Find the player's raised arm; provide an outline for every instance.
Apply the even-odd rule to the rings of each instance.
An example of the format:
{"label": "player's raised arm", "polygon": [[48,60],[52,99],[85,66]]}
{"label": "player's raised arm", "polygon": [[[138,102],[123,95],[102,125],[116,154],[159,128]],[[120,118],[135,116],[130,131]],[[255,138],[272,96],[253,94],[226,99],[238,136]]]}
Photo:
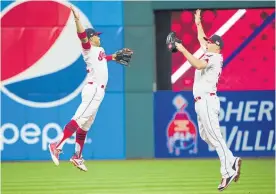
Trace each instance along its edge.
{"label": "player's raised arm", "polygon": [[88,41],[87,35],[84,28],[81,23],[79,18],[79,14],[77,13],[76,12],[74,8],[73,7],[72,5],[71,8],[70,6],[72,12],[74,16],[76,26],[77,30],[78,36],[82,43],[87,43]]}
{"label": "player's raised arm", "polygon": [[176,48],[179,51],[184,55],[193,67],[194,67],[199,70],[202,69],[206,68],[207,66],[207,62],[203,60],[198,59],[191,54],[184,46],[180,43],[175,42]]}
{"label": "player's raised arm", "polygon": [[197,9],[195,15],[195,23],[197,27],[198,39],[200,43],[201,47],[203,47],[205,50],[207,43],[207,42],[204,38],[206,37],[206,33],[205,35],[201,22],[201,10],[199,9]]}

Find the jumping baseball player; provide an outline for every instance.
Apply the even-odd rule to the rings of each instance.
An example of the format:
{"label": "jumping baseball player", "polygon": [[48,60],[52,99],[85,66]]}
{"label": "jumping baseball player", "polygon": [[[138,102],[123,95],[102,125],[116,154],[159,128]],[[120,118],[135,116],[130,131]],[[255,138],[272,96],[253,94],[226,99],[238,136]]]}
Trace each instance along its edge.
{"label": "jumping baseball player", "polygon": [[[221,53],[224,43],[221,37],[217,35],[214,35],[210,38],[207,39],[202,27],[200,17],[200,10],[197,10],[195,14],[195,22],[197,27],[198,39],[202,48],[205,52],[202,58],[200,59],[195,58],[181,43],[179,39],[175,38],[175,48],[185,56],[192,66],[196,68],[194,80],[193,91],[195,102],[195,110],[197,114],[198,120],[199,132],[201,137],[206,143],[215,148],[219,157],[221,164],[220,170],[222,178],[221,182],[218,187],[219,192],[227,188],[232,181],[238,181],[240,175],[241,161],[240,157],[234,157],[232,153],[227,146],[225,141],[222,136],[219,123],[220,101],[216,94],[217,90],[217,85],[222,69],[223,61],[223,57]],[[167,40],[171,40],[169,37]]]}
{"label": "jumping baseball player", "polygon": [[49,144],[49,149],[53,162],[57,165],[59,165],[59,155],[62,151],[63,146],[68,138],[72,136],[76,131],[75,153],[70,160],[72,164],[84,172],[88,170],[84,163],[84,159],[82,157],[82,152],[86,136],[87,133],[95,119],[98,109],[105,95],[105,90],[108,80],[108,70],[107,61],[113,60],[127,67],[130,61],[133,52],[129,49],[125,48],[116,52],[115,54],[107,56],[105,55],[105,51],[100,45],[100,33],[91,28],[87,29],[84,29],[79,19],[79,13],[78,15],[72,6],[71,8],[72,12],[74,16],[77,32],[77,34],[81,42],[82,48],[82,55],[86,64],[87,74],[86,83],[82,90],[81,97],[82,95],[82,101],[70,122],[65,126],[63,133],[59,141],[55,143]]}

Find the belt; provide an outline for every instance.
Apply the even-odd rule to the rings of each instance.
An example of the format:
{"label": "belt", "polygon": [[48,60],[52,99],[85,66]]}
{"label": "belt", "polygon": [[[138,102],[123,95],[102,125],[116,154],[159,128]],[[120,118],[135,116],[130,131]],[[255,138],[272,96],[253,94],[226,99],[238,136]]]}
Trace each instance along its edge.
{"label": "belt", "polygon": [[[88,84],[94,84],[94,82],[88,82]],[[101,85],[101,88],[105,88],[104,85]]]}
{"label": "belt", "polygon": [[[200,96],[196,97],[195,97],[194,101],[196,102],[202,99],[201,98]],[[210,96],[212,96],[216,95],[216,93],[209,93]]]}

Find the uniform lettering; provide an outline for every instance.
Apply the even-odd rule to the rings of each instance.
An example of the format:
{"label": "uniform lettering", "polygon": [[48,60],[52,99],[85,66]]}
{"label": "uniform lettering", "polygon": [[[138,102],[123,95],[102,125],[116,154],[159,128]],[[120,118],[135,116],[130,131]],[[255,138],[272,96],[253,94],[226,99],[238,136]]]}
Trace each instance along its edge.
{"label": "uniform lettering", "polygon": [[101,61],[106,57],[105,52],[100,51],[98,58],[99,61]]}

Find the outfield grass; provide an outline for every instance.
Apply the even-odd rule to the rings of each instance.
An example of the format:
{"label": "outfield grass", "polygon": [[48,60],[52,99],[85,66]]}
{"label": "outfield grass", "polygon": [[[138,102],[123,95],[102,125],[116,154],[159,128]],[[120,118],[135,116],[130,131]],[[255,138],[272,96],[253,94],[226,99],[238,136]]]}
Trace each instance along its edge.
{"label": "outfield grass", "polygon": [[[42,162],[2,163],[2,194],[209,194],[218,193],[217,188],[220,181],[219,164],[219,160],[134,160],[130,161],[86,161],[89,172],[82,172],[75,168],[68,162],[62,162],[58,168],[52,162]],[[238,183],[233,183],[222,193],[229,194],[275,194],[275,169],[274,160],[270,159],[262,160],[249,160],[243,159],[242,174]]]}

